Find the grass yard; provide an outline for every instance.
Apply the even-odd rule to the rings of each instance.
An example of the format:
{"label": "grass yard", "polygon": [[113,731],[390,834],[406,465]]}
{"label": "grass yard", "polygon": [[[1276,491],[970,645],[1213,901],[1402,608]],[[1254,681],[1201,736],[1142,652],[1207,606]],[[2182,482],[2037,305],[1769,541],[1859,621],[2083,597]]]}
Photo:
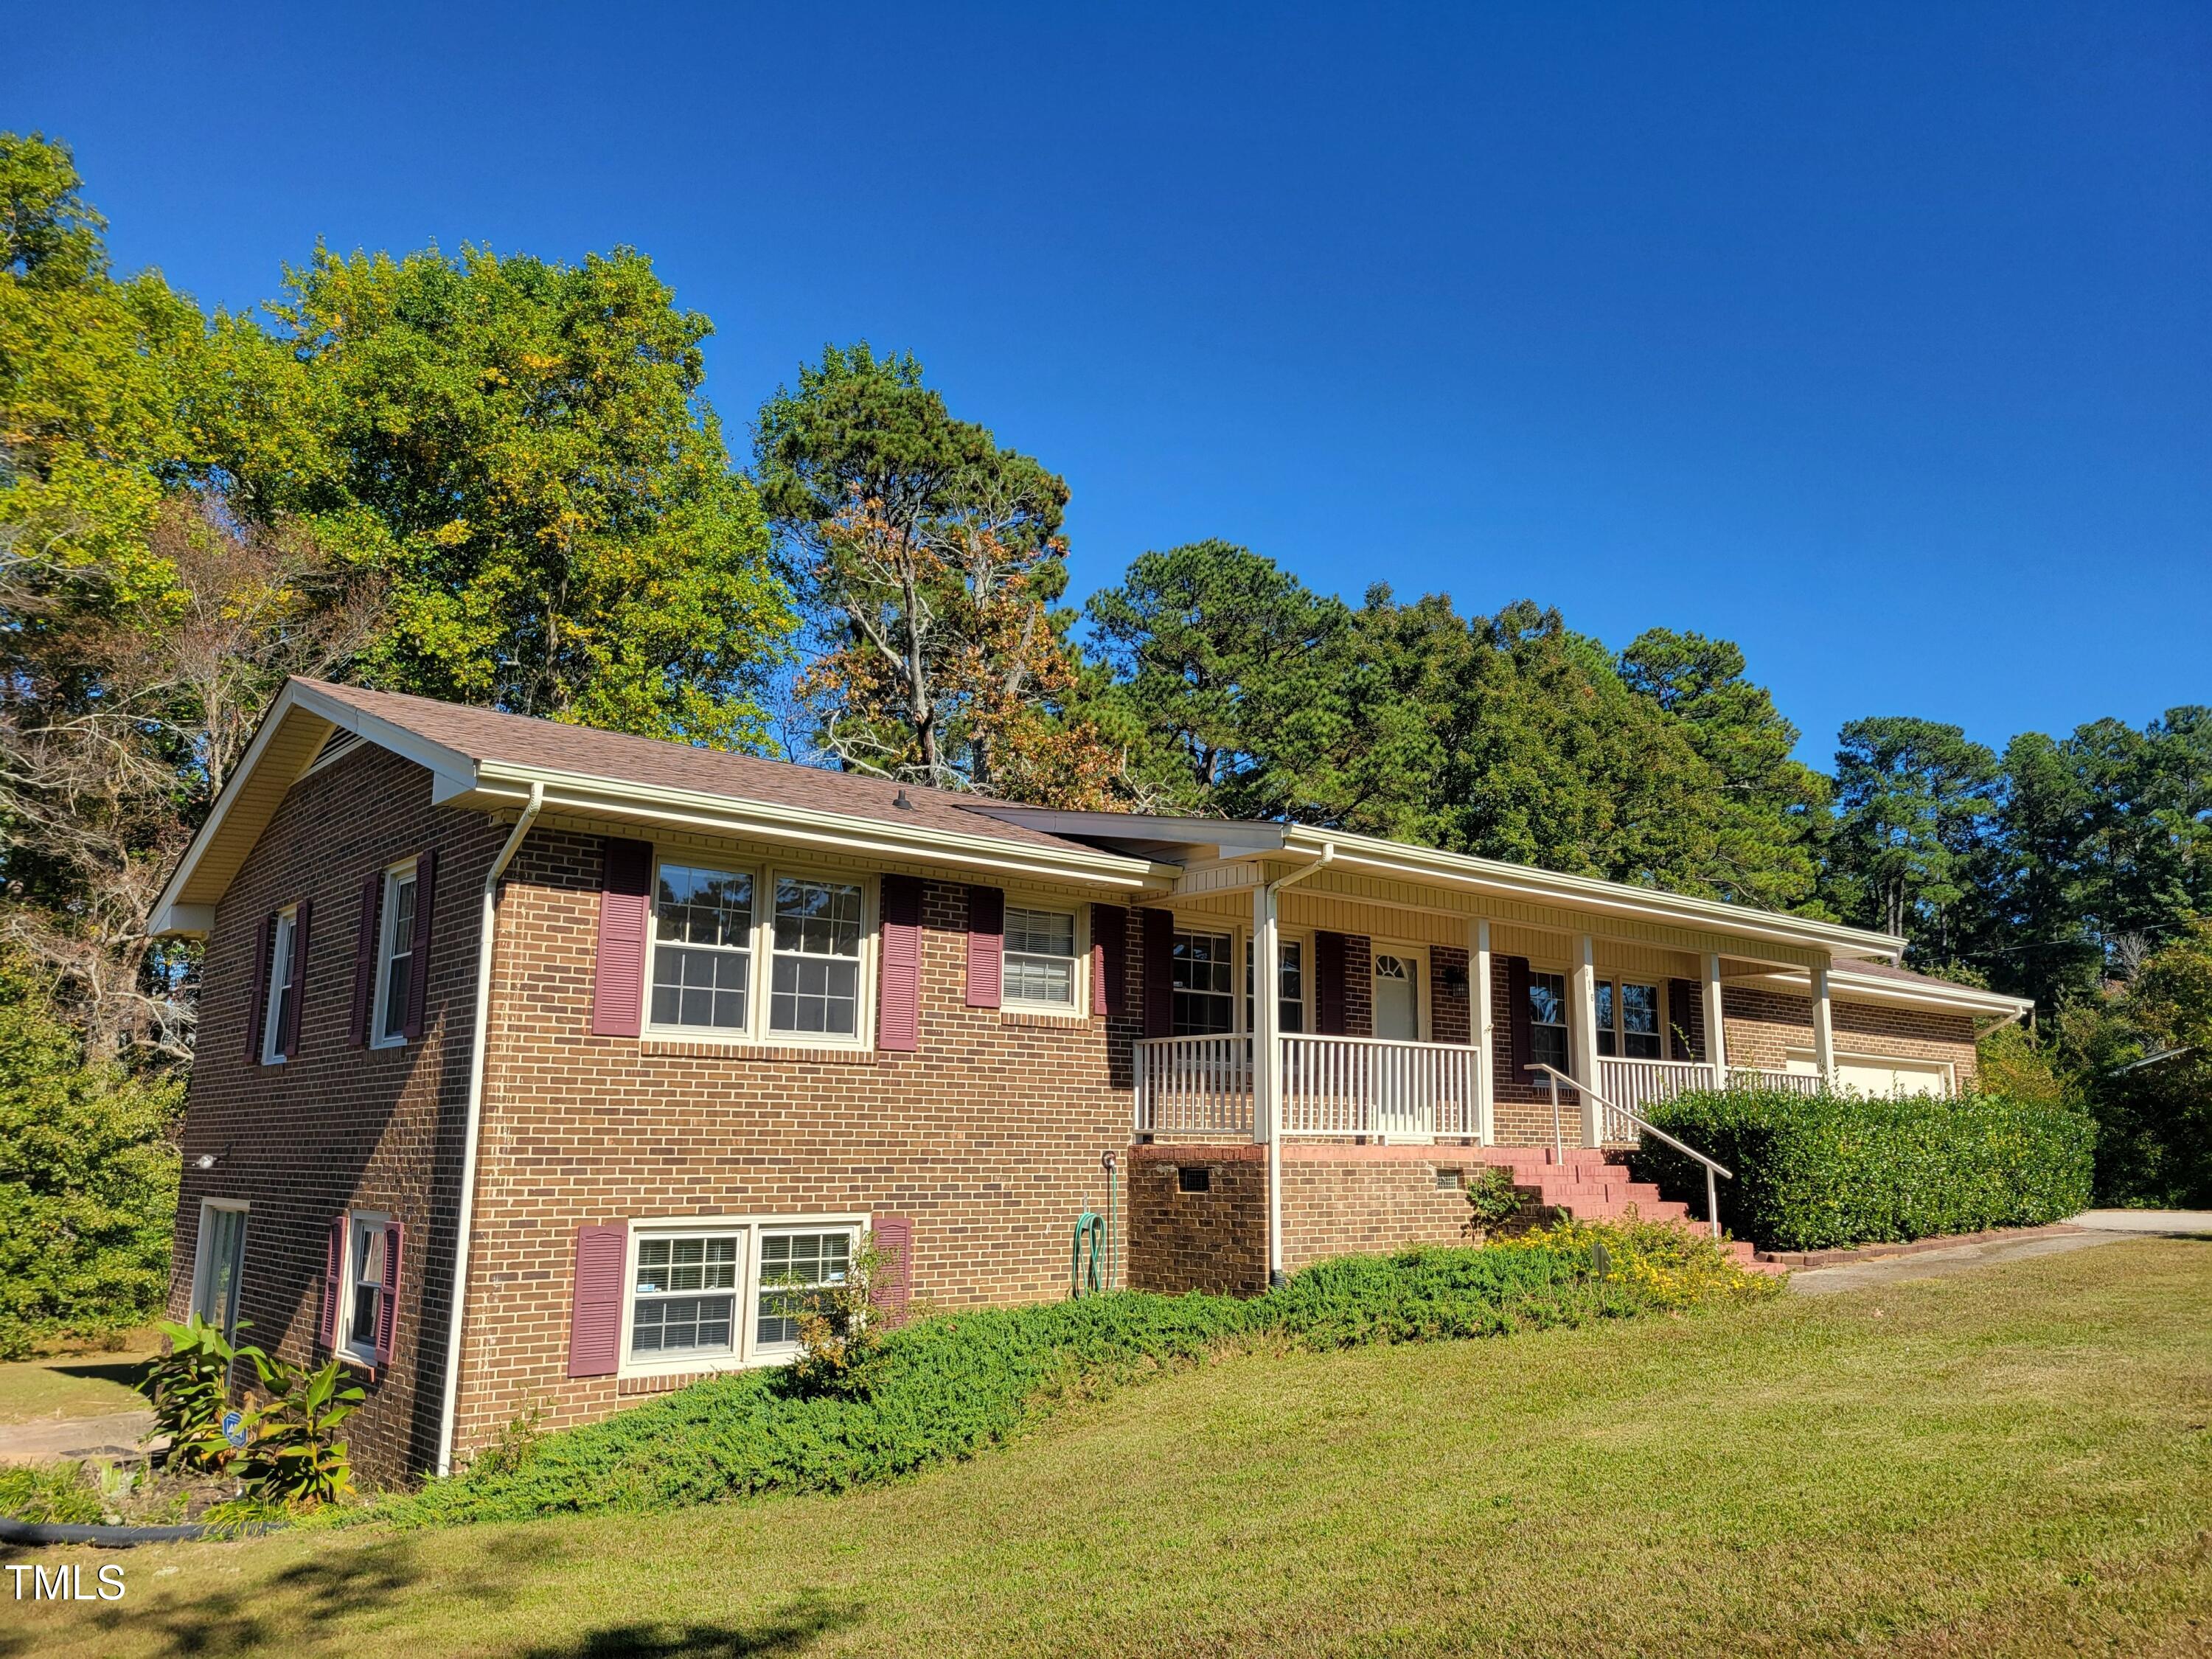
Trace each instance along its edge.
{"label": "grass yard", "polygon": [[85,1353],[0,1364],[0,1425],[26,1423],[42,1419],[102,1415],[142,1408],[148,1402],[132,1386],[143,1361],[155,1351],[151,1344],[136,1340],[119,1352]]}
{"label": "grass yard", "polygon": [[860,1495],[409,1533],[374,1528],[57,1559],[123,1561],[129,1594],[110,1607],[11,1605],[0,1654],[694,1655],[1653,1653],[2202,1654],[2212,1648],[2212,1243],[2143,1239],[1875,1291],[1490,1340],[1234,1360],[1071,1409],[1008,1449]]}

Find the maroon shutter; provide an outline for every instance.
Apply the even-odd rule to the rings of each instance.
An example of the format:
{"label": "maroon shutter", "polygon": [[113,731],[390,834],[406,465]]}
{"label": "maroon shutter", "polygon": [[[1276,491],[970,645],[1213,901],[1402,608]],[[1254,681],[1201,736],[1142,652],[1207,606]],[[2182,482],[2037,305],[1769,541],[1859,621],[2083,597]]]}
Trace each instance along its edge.
{"label": "maroon shutter", "polygon": [[1002,1006],[1004,892],[996,887],[970,886],[968,890],[968,937],[966,1004],[974,1008],[998,1008]]}
{"label": "maroon shutter", "polygon": [[911,1295],[912,1220],[902,1215],[878,1215],[872,1219],[871,1243],[882,1258],[870,1287],[871,1301],[887,1324],[896,1324],[905,1316]]}
{"label": "maroon shutter", "polygon": [[380,872],[363,879],[360,893],[353,997],[348,1042],[356,1048],[369,1042],[378,945],[379,906],[384,878]]}
{"label": "maroon shutter", "polygon": [[279,1051],[289,1060],[298,1054],[307,982],[307,973],[313,906],[312,900],[302,898],[296,906],[289,984],[290,992],[283,1027],[278,1035]]}
{"label": "maroon shutter", "polygon": [[645,842],[610,838],[605,842],[591,1029],[593,1035],[632,1037],[641,1035],[643,1012],[645,967],[650,908],[653,847]]}
{"label": "maroon shutter", "polygon": [[1316,1031],[1322,1036],[1346,1036],[1346,972],[1348,940],[1342,933],[1322,932],[1315,936],[1315,981]]}
{"label": "maroon shutter", "polygon": [[1693,981],[1676,978],[1668,981],[1668,1052],[1671,1059],[1684,1061],[1703,1059],[1700,990]]}
{"label": "maroon shutter", "polygon": [[918,1048],[921,945],[922,884],[918,878],[887,874],[881,881],[882,923],[878,1048],[885,1051],[914,1052]]}
{"label": "maroon shutter", "polygon": [[249,983],[249,1000],[246,1021],[246,1058],[249,1064],[258,1064],[263,1058],[264,1026],[267,1007],[270,959],[276,918],[264,917],[257,929]]}
{"label": "maroon shutter", "polygon": [[380,1369],[390,1364],[392,1358],[400,1287],[404,1226],[396,1220],[386,1224],[384,1272],[374,1344],[375,1363]]}
{"label": "maroon shutter", "polygon": [[1533,1085],[1536,1079],[1528,1068],[1533,1060],[1533,1036],[1530,997],[1530,963],[1525,957],[1505,957],[1509,1002],[1508,1017],[1510,1049],[1510,1082],[1521,1085]]}
{"label": "maroon shutter", "polygon": [[1174,992],[1173,979],[1175,921],[1171,912],[1149,908],[1142,911],[1144,1030],[1146,1037],[1166,1037],[1174,1035]]}
{"label": "maroon shutter", "polygon": [[426,1027],[429,963],[437,856],[434,849],[418,854],[416,867],[415,914],[409,977],[408,998],[403,1034],[410,1042],[420,1040]]}
{"label": "maroon shutter", "polygon": [[339,1305],[346,1245],[347,1218],[343,1214],[331,1220],[328,1233],[319,1340],[325,1349],[335,1348],[340,1310]]}
{"label": "maroon shutter", "polygon": [[577,1231],[569,1354],[567,1375],[571,1378],[613,1375],[618,1368],[624,1273],[627,1261],[627,1223],[584,1226]]}
{"label": "maroon shutter", "polygon": [[1097,1016],[1121,1017],[1127,1014],[1127,910],[1119,906],[1095,902],[1091,908],[1092,972],[1091,1012]]}

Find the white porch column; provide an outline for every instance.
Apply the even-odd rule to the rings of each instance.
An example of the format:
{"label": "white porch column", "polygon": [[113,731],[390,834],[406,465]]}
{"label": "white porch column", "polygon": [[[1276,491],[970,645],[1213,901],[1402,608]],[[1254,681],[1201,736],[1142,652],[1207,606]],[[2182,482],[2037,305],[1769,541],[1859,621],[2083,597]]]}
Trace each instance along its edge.
{"label": "white porch column", "polygon": [[1588,933],[1579,936],[1571,980],[1571,1070],[1580,1087],[1583,1146],[1601,1145],[1598,1109],[1590,1091],[1597,1085],[1598,1065],[1594,938]]}
{"label": "white porch column", "polygon": [[1281,1200],[1279,1039],[1279,934],[1278,896],[1263,877],[1255,891],[1250,963],[1253,1016],[1252,1024],[1253,1135],[1267,1146],[1268,1256],[1271,1284],[1281,1281],[1284,1271]]}
{"label": "white porch column", "polygon": [[1705,959],[1703,1013],[1707,1063],[1714,1068],[1716,1086],[1725,1085],[1728,1065],[1719,954],[1708,953]]}
{"label": "white porch column", "polygon": [[1824,964],[1812,969],[1812,1012],[1814,1064],[1824,1082],[1832,1079],[1835,1065],[1829,969]]}
{"label": "white porch column", "polygon": [[1494,1025],[1492,988],[1492,954],[1490,921],[1481,918],[1474,923],[1470,945],[1471,1036],[1474,1049],[1474,1062],[1476,1138],[1485,1146],[1495,1144],[1494,1106],[1495,1097]]}

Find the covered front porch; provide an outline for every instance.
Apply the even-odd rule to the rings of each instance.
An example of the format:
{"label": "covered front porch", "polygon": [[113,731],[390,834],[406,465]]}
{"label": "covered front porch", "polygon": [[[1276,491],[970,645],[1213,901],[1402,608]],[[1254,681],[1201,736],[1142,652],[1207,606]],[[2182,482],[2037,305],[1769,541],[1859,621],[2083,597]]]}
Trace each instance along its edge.
{"label": "covered front porch", "polygon": [[[1637,1115],[1685,1091],[1742,1085],[1812,1091],[1837,1069],[1832,975],[1844,951],[1893,956],[1897,941],[1828,924],[1429,851],[1289,828],[1266,850],[1223,846],[1212,859],[1191,858],[1166,906],[1146,910],[1145,1035],[1133,1045],[1133,1132],[1139,1141],[1232,1139],[1595,1147],[1634,1142]],[[1274,995],[1255,997],[1257,963],[1274,963]],[[1802,1017],[1746,1021],[1753,1007],[1802,1007]]]}

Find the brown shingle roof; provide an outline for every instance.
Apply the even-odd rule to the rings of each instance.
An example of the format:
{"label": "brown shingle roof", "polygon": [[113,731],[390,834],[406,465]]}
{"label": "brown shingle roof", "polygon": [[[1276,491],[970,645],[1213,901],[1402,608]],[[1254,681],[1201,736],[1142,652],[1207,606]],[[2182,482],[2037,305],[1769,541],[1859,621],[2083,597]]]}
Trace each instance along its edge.
{"label": "brown shingle roof", "polygon": [[[977,836],[1012,843],[1094,852],[1085,845],[970,811],[951,792],[507,714],[421,697],[302,678],[301,684],[474,761],[527,765],[646,787],[683,790]],[[902,790],[911,807],[893,805]]]}

